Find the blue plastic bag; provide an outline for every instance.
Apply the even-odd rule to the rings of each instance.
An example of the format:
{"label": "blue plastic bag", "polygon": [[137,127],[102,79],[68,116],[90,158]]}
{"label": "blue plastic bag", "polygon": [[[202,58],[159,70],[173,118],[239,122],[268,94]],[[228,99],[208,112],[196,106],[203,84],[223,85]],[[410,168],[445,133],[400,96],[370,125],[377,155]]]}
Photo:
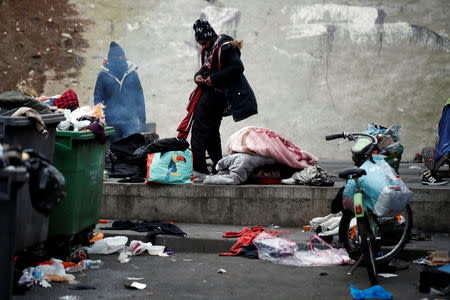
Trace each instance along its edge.
{"label": "blue plastic bag", "polygon": [[350,283],[351,294],[353,298],[357,300],[368,299],[393,299],[393,296],[388,292],[381,286],[379,285],[375,285],[365,290],[360,290],[351,284]]}
{"label": "blue plastic bag", "polygon": [[184,151],[170,151],[162,153],[158,152],[149,154],[147,160],[147,170],[146,183],[151,182],[169,184],[193,184],[194,180],[193,177],[192,154],[191,150],[187,149]]}
{"label": "blue plastic bag", "polygon": [[[366,161],[360,168],[365,169],[367,174],[359,178],[360,187],[364,190],[364,204],[379,217],[386,216],[394,216],[402,211],[406,206],[412,194],[401,179],[381,156],[377,155],[372,156],[374,162]],[[353,210],[353,199],[356,189],[354,180],[348,180],[344,189],[343,196],[343,205],[345,209]]]}

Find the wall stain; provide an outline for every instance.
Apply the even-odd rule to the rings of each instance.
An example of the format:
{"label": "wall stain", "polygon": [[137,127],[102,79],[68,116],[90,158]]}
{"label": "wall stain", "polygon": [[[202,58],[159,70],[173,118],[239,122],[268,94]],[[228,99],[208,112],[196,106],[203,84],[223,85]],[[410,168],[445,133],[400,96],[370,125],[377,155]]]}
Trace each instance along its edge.
{"label": "wall stain", "polygon": [[333,99],[331,87],[330,87],[328,79],[329,65],[329,56],[332,51],[333,46],[334,36],[336,29],[337,28],[333,25],[327,25],[327,30],[326,51],[326,70],[325,79],[330,99],[331,102],[333,107],[333,110],[336,111],[336,108]]}
{"label": "wall stain", "polygon": [[434,44],[433,45],[432,49],[437,48],[443,50],[450,51],[450,41],[444,38],[437,33],[433,31],[428,29],[428,28],[413,24],[410,25],[412,32],[412,38],[410,39],[410,43],[415,42],[415,43],[420,42],[424,43],[424,48],[426,48],[429,42]]}
{"label": "wall stain", "polygon": [[375,20],[375,24],[377,32],[377,36],[376,40],[377,46],[377,55],[376,57],[373,65],[369,72],[367,73],[366,78],[372,76],[375,69],[379,62],[383,45],[384,31],[384,20],[387,15],[381,8],[377,8],[377,10],[378,14],[376,19]]}

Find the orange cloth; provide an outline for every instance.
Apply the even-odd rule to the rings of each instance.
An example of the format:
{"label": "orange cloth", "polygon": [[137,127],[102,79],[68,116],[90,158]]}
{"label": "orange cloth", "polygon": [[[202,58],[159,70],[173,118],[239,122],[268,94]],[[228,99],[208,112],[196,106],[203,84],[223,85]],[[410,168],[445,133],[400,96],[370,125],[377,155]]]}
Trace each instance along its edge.
{"label": "orange cloth", "polygon": [[223,236],[225,238],[235,237],[239,237],[235,245],[234,244],[229,253],[220,253],[219,256],[231,256],[238,255],[241,250],[243,246],[246,246],[252,243],[253,239],[257,237],[260,233],[264,231],[272,235],[278,234],[280,231],[267,231],[264,227],[260,226],[254,226],[250,228],[246,227],[245,226],[241,232],[237,232],[229,231],[225,232]]}

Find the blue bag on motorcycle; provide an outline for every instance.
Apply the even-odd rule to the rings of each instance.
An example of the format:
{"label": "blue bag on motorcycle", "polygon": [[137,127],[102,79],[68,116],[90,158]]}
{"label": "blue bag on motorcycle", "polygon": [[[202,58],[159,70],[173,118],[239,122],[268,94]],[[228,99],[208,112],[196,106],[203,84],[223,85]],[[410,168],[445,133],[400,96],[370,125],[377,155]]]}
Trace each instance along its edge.
{"label": "blue bag on motorcycle", "polygon": [[147,161],[147,171],[146,182],[170,184],[193,184],[192,152],[188,148],[184,151],[170,151],[162,153],[158,152],[148,154]]}
{"label": "blue bag on motorcycle", "polygon": [[[402,211],[407,205],[412,193],[387,162],[379,155],[372,156],[374,162],[367,160],[360,168],[365,169],[367,174],[359,178],[360,187],[364,190],[364,204],[379,217],[390,216],[394,216]],[[343,193],[343,205],[345,209],[353,210],[353,199],[356,189],[354,180],[348,180]]]}

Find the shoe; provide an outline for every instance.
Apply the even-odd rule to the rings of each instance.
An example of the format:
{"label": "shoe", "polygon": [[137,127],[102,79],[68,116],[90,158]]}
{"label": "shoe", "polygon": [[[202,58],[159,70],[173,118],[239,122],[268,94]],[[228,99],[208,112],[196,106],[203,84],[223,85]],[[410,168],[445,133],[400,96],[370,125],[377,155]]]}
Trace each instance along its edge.
{"label": "shoe", "polygon": [[422,184],[427,185],[434,185],[438,186],[447,184],[449,182],[436,176],[433,176],[433,175],[429,170],[422,174]]}
{"label": "shoe", "polygon": [[208,174],[203,173],[195,171],[193,171],[194,181],[194,182],[203,183],[203,182],[206,178],[206,177]]}
{"label": "shoe", "polygon": [[281,182],[282,184],[293,185],[297,184],[297,182],[294,178],[290,177],[292,178],[282,179]]}

